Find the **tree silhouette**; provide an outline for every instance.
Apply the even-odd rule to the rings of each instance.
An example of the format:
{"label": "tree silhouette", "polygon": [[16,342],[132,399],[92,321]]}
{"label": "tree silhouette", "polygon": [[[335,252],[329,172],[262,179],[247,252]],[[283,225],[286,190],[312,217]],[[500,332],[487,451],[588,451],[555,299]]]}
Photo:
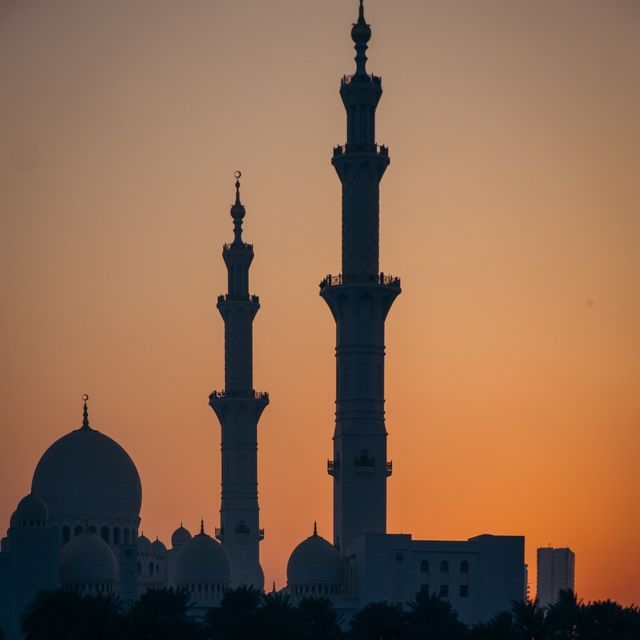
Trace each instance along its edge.
{"label": "tree silhouette", "polygon": [[493,617],[490,621],[475,626],[471,632],[471,640],[513,640],[514,636],[513,623],[511,612],[502,612]]}
{"label": "tree silhouette", "polygon": [[304,598],[299,604],[296,610],[298,640],[340,640],[343,636],[340,625],[341,616],[336,612],[330,600],[324,597],[318,598],[309,597],[311,598]]}
{"label": "tree silhouette", "polygon": [[386,603],[372,603],[367,605],[353,616],[347,637],[351,640],[402,640],[406,637],[404,616],[400,607]]}
{"label": "tree silhouette", "polygon": [[638,640],[640,636],[640,611],[635,607],[624,608],[619,604],[609,600],[589,603],[583,609],[578,635],[579,640]]}
{"label": "tree silhouette", "polygon": [[113,594],[106,595],[84,596],[76,592],[59,589],[40,592],[29,606],[22,619],[22,630],[27,640],[85,640],[89,637],[93,640],[109,640],[122,637],[122,622],[118,600]]}
{"label": "tree silhouette", "polygon": [[234,590],[227,590],[224,595],[219,608],[210,609],[206,615],[204,624],[205,634],[215,640],[252,640],[256,639],[258,621],[257,616],[258,607],[261,601],[261,593],[252,587],[241,587]]}
{"label": "tree silhouette", "polygon": [[409,611],[406,615],[408,640],[460,640],[468,637],[467,627],[458,620],[457,615],[449,601],[440,598],[437,594],[428,595],[423,593],[418,593],[414,602],[408,603]]}
{"label": "tree silhouette", "polygon": [[574,640],[578,638],[578,631],[580,622],[582,615],[582,606],[572,590],[563,590],[559,592],[558,597],[555,603],[547,607],[546,616],[546,624],[548,637],[554,640]]}
{"label": "tree silhouette", "polygon": [[198,640],[202,637],[200,626],[188,617],[190,605],[188,593],[180,590],[176,591],[172,589],[150,589],[145,593],[131,606],[126,616],[126,633],[125,637],[129,640]]}
{"label": "tree silhouette", "polygon": [[281,593],[270,593],[263,596],[261,605],[257,612],[258,632],[256,636],[256,640],[297,640],[296,629],[296,618],[294,610],[290,602],[289,596]]}
{"label": "tree silhouette", "polygon": [[513,601],[512,605],[514,640],[547,640],[547,626],[545,618],[545,610],[539,607],[537,599],[532,601]]}

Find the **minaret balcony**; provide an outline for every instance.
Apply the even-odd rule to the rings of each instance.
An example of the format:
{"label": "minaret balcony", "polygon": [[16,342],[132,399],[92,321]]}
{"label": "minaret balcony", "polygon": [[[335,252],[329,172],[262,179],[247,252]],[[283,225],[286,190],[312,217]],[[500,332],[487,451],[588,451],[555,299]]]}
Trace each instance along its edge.
{"label": "minaret balcony", "polygon": [[381,86],[382,82],[382,78],[380,76],[376,76],[372,74],[362,73],[358,74],[344,75],[342,78],[341,82],[341,86],[350,85],[353,83],[364,82],[368,82],[372,84]]}
{"label": "minaret balcony", "polygon": [[221,391],[213,391],[209,396],[210,403],[214,402],[217,400],[240,398],[238,399],[253,399],[264,402],[265,404],[269,403],[269,392],[258,392],[254,390],[248,391],[229,391],[223,390]]}
{"label": "minaret balcony", "polygon": [[338,158],[349,153],[374,153],[383,158],[389,158],[389,150],[387,146],[375,144],[346,144],[334,147],[333,154],[333,159]]}
{"label": "minaret balcony", "polygon": [[339,471],[340,463],[339,459],[334,460],[327,460],[327,474],[333,477],[336,477]]}
{"label": "minaret balcony", "polygon": [[386,476],[389,477],[392,475],[393,471],[393,462],[391,461],[387,461],[386,466]]}
{"label": "minaret balcony", "polygon": [[240,295],[238,296],[231,294],[218,295],[218,305],[223,304],[229,302],[248,302],[254,304],[259,304],[259,296],[255,295]]}
{"label": "minaret balcony", "polygon": [[258,541],[260,541],[264,540],[265,535],[265,531],[262,527],[261,529],[258,529],[258,536],[257,534]]}
{"label": "minaret balcony", "polygon": [[222,541],[224,536],[224,529],[222,528],[215,528],[214,534],[216,539]]}
{"label": "minaret balcony", "polygon": [[376,275],[362,274],[340,274],[335,276],[331,275],[327,275],[320,283],[320,287],[321,291],[328,287],[353,284],[364,284],[379,285],[391,287],[399,291],[401,287],[401,283],[400,278],[382,273]]}

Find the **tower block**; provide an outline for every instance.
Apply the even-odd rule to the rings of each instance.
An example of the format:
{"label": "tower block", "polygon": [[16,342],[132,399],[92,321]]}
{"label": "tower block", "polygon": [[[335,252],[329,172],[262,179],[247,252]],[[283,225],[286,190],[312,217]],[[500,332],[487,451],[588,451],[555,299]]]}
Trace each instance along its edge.
{"label": "tower block", "polygon": [[386,431],[384,416],[384,330],[386,317],[395,299],[401,291],[399,279],[381,273],[379,267],[379,184],[390,161],[387,147],[376,144],[375,123],[376,110],[382,94],[381,78],[366,73],[368,43],[371,37],[371,28],[365,21],[363,4],[361,0],[358,21],[353,26],[351,34],[356,50],[356,73],[342,79],[340,93],[347,115],[347,145],[335,147],[332,161],[342,185],[342,275],[328,276],[320,283],[320,294],[327,303],[336,322],[336,419],[334,437],[334,459],[328,462],[328,471],[334,481],[334,543],[344,556],[360,535],[367,533],[386,533],[386,483],[393,467],[387,460]]}
{"label": "tower block", "polygon": [[216,529],[216,536],[230,555],[232,566],[232,587],[249,586],[262,590],[264,586],[264,577],[259,561],[259,542],[264,538],[264,531],[259,528],[259,513],[257,483],[257,425],[263,411],[269,402],[269,394],[256,392],[253,388],[252,337],[253,321],[260,307],[258,296],[249,295],[249,269],[254,256],[253,246],[242,241],[242,226],[245,210],[240,198],[240,172],[236,172],[236,200],[231,210],[234,226],[234,241],[223,248],[223,256],[228,272],[228,294],[219,296],[217,306],[225,324],[225,390],[212,392],[209,402],[221,425],[222,479],[222,492],[220,516],[220,528]]}

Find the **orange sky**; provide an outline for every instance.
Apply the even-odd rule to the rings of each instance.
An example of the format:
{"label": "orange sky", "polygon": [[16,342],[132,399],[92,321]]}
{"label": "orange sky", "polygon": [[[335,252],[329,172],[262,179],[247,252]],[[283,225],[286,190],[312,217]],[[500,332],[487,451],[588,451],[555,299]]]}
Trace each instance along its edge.
{"label": "orange sky", "polygon": [[[181,520],[193,531],[203,514],[210,530],[219,523],[219,425],[206,400],[223,382],[223,326],[214,302],[227,286],[220,245],[232,238],[233,170],[242,169],[246,239],[256,245],[251,287],[263,303],[255,324],[255,387],[272,395],[260,425],[260,504],[266,537],[261,550],[267,581],[283,585],[287,555],[318,519],[320,533],[331,539],[331,479],[325,474],[334,424],[334,323],[316,287],[321,277],[340,268],[340,187],[329,161],[333,144],[344,142],[345,119],[338,94],[339,77],[353,70],[349,25],[356,15],[356,0],[215,0],[160,0],[44,3],[0,1],[0,334],[0,528],[3,532],[42,452],[55,439],[81,424],[81,393],[91,393],[91,422],[126,447],[136,463],[143,481],[143,531],[166,540]],[[389,483],[389,531],[411,532],[418,538],[464,538],[484,532],[526,535],[531,582],[535,585],[535,548],[542,545],[571,546],[577,554],[576,585],[581,597],[640,602],[640,472],[640,214],[640,4],[635,0],[454,0],[368,0],[367,16],[374,28],[369,68],[383,77],[385,91],[379,111],[378,141],[390,145],[392,164],[382,183],[381,269],[402,277],[403,292],[387,320],[387,423],[394,474]]]}

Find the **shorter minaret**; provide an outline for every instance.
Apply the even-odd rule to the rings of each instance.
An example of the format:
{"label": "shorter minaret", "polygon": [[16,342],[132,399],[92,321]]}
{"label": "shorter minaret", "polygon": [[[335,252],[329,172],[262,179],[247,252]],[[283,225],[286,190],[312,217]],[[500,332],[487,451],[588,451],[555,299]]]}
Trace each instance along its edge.
{"label": "shorter minaret", "polygon": [[264,538],[264,531],[259,528],[259,514],[257,484],[257,424],[264,409],[270,401],[267,393],[257,393],[253,388],[252,347],[252,323],[260,306],[258,297],[249,294],[249,269],[254,256],[253,246],[242,241],[242,226],[245,210],[240,198],[240,172],[236,172],[236,200],[231,209],[234,226],[234,242],[223,247],[223,256],[228,272],[228,293],[219,297],[217,307],[225,323],[225,391],[211,393],[210,404],[221,423],[222,478],[221,525],[215,534],[230,555],[232,566],[232,587],[247,585],[262,590],[264,586],[264,577],[259,561],[259,542]]}

